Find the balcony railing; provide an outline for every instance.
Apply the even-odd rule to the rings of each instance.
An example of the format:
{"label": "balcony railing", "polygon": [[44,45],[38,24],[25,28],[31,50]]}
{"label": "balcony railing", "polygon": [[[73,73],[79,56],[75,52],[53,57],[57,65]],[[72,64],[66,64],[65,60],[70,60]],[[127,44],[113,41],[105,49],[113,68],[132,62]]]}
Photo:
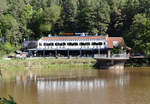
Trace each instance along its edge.
{"label": "balcony railing", "polygon": [[109,56],[106,54],[96,54],[95,53],[94,58],[103,59],[129,59],[129,55],[127,54],[114,54],[110,56]]}

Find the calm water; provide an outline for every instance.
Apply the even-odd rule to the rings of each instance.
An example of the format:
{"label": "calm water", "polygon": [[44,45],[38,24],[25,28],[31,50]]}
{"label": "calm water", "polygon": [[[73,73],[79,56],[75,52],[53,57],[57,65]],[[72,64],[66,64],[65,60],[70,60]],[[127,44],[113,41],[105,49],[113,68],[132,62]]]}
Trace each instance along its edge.
{"label": "calm water", "polygon": [[20,72],[3,71],[3,79],[0,79],[0,97],[5,97],[9,95],[13,96],[15,100],[18,104],[149,104],[150,102],[150,69],[148,68],[139,68],[135,69],[131,68],[133,69],[120,70],[116,71],[112,70],[85,70],[81,69],[73,70],[62,70],[44,71],[40,71],[36,70]]}

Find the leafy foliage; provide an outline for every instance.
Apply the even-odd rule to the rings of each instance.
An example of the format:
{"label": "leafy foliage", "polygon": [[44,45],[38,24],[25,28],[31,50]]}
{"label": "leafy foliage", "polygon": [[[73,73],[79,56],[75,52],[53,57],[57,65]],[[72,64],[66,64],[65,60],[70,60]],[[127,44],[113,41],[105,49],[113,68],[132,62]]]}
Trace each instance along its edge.
{"label": "leafy foliage", "polygon": [[7,42],[3,44],[1,42],[0,47],[1,50],[0,51],[0,56],[5,55],[3,54],[8,54],[12,52],[14,52],[15,48],[16,47],[12,46],[9,42]]}
{"label": "leafy foliage", "polygon": [[150,56],[150,18],[146,17],[146,14],[138,14],[134,16],[133,22],[131,26],[130,30],[126,37],[129,38],[130,38],[128,44],[133,46],[134,51],[139,51],[137,52],[143,53],[149,56]]}
{"label": "leafy foliage", "polygon": [[7,98],[0,98],[0,104],[16,104],[16,103],[13,98],[14,97],[9,96],[8,100]]}
{"label": "leafy foliage", "polygon": [[120,36],[124,37],[126,42],[128,46],[132,48],[134,52],[140,52],[144,54],[149,55],[150,54],[149,50],[150,50],[149,36],[150,32],[149,26],[150,22],[150,0],[0,0],[0,38],[3,37],[5,38],[5,42],[7,42],[16,47],[23,42],[24,39],[29,40],[34,40],[38,39],[42,36],[46,36],[49,34],[58,34],[62,32],[88,32],[92,34],[98,34],[103,35],[108,34],[112,36]]}

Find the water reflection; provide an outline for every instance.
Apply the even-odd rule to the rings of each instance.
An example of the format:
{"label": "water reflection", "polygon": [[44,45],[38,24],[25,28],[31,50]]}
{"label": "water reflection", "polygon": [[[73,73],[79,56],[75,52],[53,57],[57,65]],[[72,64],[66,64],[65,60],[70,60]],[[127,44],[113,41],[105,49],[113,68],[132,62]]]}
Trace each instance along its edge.
{"label": "water reflection", "polygon": [[[17,74],[19,73],[14,74],[15,78],[11,77],[8,81],[6,79],[1,82],[0,83],[0,96],[5,96],[10,95],[14,97],[17,100],[18,104],[41,104],[50,103],[49,101],[54,104],[74,104],[81,103],[92,104],[93,100],[94,98],[96,103],[93,103],[94,104],[98,104],[99,100],[103,101],[104,103],[102,104],[112,104],[108,102],[110,96],[113,96],[119,88],[123,90],[125,86],[128,86],[130,81],[130,74],[124,71],[119,71],[122,73],[115,72],[114,70],[108,71],[99,71],[95,70],[89,71],[85,71],[77,72],[80,70],[75,71],[72,71],[69,73],[62,74],[62,72],[58,72],[57,75],[51,75],[52,72],[48,72],[45,74],[41,74],[42,72],[35,73],[34,71],[26,71],[22,73]],[[78,103],[77,100],[72,97],[77,97],[78,95],[78,100],[80,100]],[[87,98],[92,97],[92,100],[91,100]],[[8,75],[8,73],[4,73],[4,75]],[[111,90],[112,92],[113,90],[112,94],[109,94]],[[87,102],[83,100],[83,99],[87,99]],[[79,77],[78,74],[82,74]]]}
{"label": "water reflection", "polygon": [[[84,90],[89,90],[97,88],[102,88],[117,87],[117,86],[122,87],[126,85],[128,85],[130,79],[129,74],[123,71],[118,71],[120,72],[113,70],[109,70],[111,71],[105,71],[103,72],[99,71],[97,72],[97,76],[83,77],[82,76],[78,77],[70,77],[66,76],[66,79],[63,75],[63,77],[58,76],[39,76],[30,72],[29,71],[27,75],[16,76],[16,84],[17,86],[24,85],[22,86],[26,87],[33,84],[33,83],[36,84],[37,89],[38,91],[47,90],[53,90],[51,91],[60,90],[66,90],[64,91],[73,90],[79,90],[77,91]],[[2,84],[1,82],[0,84]]]}
{"label": "water reflection", "polygon": [[[114,73],[108,76],[110,77],[107,77],[107,75],[103,75],[103,77],[99,78],[100,77],[92,78],[77,78],[76,80],[72,79],[73,80],[69,79],[65,79],[61,80],[60,78],[60,80],[51,78],[52,77],[49,77],[45,79],[41,77],[39,77],[36,79],[37,83],[37,89],[40,93],[41,92],[44,90],[50,91],[61,90],[69,91],[70,90],[79,90],[77,91],[86,90],[91,90],[99,88],[103,88],[104,90],[104,88],[117,87],[117,86],[122,87],[126,85],[128,85],[129,81],[129,75],[127,74],[122,74],[118,76],[114,75],[116,76],[113,75]],[[109,74],[111,73],[110,71]]]}
{"label": "water reflection", "polygon": [[66,90],[64,91],[73,90],[80,90],[78,91],[83,90],[98,88],[104,88],[106,85],[106,81],[104,80],[100,80],[96,79],[94,80],[89,81],[91,80],[89,80],[85,81],[87,80],[73,81],[44,81],[38,80],[37,83],[37,87],[38,91],[47,90],[53,90],[51,91],[60,90]]}

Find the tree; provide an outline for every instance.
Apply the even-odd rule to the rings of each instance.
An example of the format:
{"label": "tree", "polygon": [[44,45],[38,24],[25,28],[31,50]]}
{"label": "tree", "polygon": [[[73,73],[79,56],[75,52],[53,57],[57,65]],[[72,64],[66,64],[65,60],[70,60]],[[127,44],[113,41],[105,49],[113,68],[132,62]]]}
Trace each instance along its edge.
{"label": "tree", "polygon": [[31,19],[33,15],[33,9],[31,5],[29,4],[27,4],[24,9],[21,16],[22,22],[23,20],[25,24],[26,23],[30,22]]}
{"label": "tree", "polygon": [[48,0],[31,0],[31,5],[32,5],[34,10],[39,10],[37,9],[43,8],[41,9],[48,7],[47,5],[49,4],[47,4]]}
{"label": "tree", "polygon": [[95,23],[95,26],[98,31],[99,34],[101,34],[105,35],[107,31],[109,23],[110,23],[110,8],[106,0],[93,0],[94,14],[95,18],[94,16]]}
{"label": "tree", "polygon": [[91,33],[92,32],[92,28],[94,28],[93,14],[93,10],[90,6],[89,8],[85,8],[81,10],[81,11],[78,15],[77,19],[78,19],[77,23],[78,27],[78,32],[87,32]]}
{"label": "tree", "polygon": [[64,31],[67,32],[75,32],[76,30],[76,23],[77,9],[77,4],[76,0],[64,0],[64,2],[62,4],[62,12],[61,17],[63,20]]}
{"label": "tree", "polygon": [[131,26],[130,31],[126,37],[127,42],[131,47],[132,45],[132,47],[135,52],[139,52],[144,53],[144,54],[149,56],[150,54],[150,18],[148,18],[147,19],[146,14],[138,14],[134,16],[133,22]]}
{"label": "tree", "polygon": [[123,8],[122,9],[122,13],[124,16],[124,23],[123,21],[124,26],[123,24],[123,29],[121,30],[128,31],[129,30],[131,25],[133,21],[134,16],[138,13],[139,1],[140,0],[126,0],[126,1]]}
{"label": "tree", "polygon": [[109,23],[108,32],[107,30],[108,34],[110,34],[112,36],[121,36],[123,29],[125,16],[122,12],[123,7],[125,3],[125,0],[116,0],[118,1],[114,0],[107,0],[110,7],[110,25]]}
{"label": "tree", "polygon": [[8,4],[8,8],[9,7],[7,11],[7,13],[12,15],[13,17],[19,21],[23,10],[24,10],[25,6],[25,4],[23,0],[7,0]]}
{"label": "tree", "polygon": [[2,11],[2,13],[6,11],[8,9],[7,2],[6,0],[0,0],[0,14]]}
{"label": "tree", "polygon": [[42,18],[43,10],[44,9],[40,8],[39,9],[34,11],[32,20],[31,21],[29,24],[30,27],[34,33],[33,37],[35,38],[36,36],[36,39],[40,38],[41,31],[40,30],[40,26],[42,23]]}
{"label": "tree", "polygon": [[80,11],[85,8],[89,8],[87,7],[91,6],[92,0],[78,0],[78,10]]}
{"label": "tree", "polygon": [[139,0],[138,12],[141,13],[145,13],[147,17],[150,16],[150,1],[148,0]]}
{"label": "tree", "polygon": [[60,18],[61,8],[60,6],[56,5],[52,5],[51,7],[47,8],[46,7],[42,15],[42,24],[40,24],[40,28],[41,32],[46,32],[47,33],[51,32],[52,29],[57,20]]}
{"label": "tree", "polygon": [[80,32],[88,32],[96,34],[106,34],[110,20],[110,10],[109,6],[107,2],[103,0],[104,1],[100,0],[93,0],[90,5],[90,6],[83,9],[81,11],[78,16],[78,25],[80,29]]}
{"label": "tree", "polygon": [[33,14],[33,9],[31,5],[29,4],[27,4],[24,9],[21,15],[21,25],[20,29],[21,27],[21,31],[23,34],[23,38],[28,38],[28,40],[31,35],[32,33],[32,30],[31,30],[29,25],[31,21]]}
{"label": "tree", "polygon": [[6,15],[1,15],[0,18],[0,23],[2,28],[1,29],[2,36],[4,36],[6,41],[11,43],[12,44],[17,45],[17,44],[20,40],[22,36],[22,35],[19,30],[19,25],[15,18],[8,14]]}

